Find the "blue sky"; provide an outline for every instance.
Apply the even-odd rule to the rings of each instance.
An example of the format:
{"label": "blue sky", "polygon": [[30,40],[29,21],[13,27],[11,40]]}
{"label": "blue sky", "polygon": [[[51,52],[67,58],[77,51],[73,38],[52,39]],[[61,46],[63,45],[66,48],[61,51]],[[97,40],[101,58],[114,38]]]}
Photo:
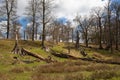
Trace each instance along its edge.
{"label": "blue sky", "polygon": [[0,17],[0,23],[2,21],[6,21],[6,17]]}
{"label": "blue sky", "polygon": [[69,20],[67,18],[63,17],[59,18],[58,19],[57,21],[58,21],[63,24],[64,24]]}
{"label": "blue sky", "polygon": [[19,21],[20,25],[24,28],[21,29],[25,30],[27,26],[28,22],[29,24],[29,19],[23,16],[24,17],[20,17],[18,21]]}

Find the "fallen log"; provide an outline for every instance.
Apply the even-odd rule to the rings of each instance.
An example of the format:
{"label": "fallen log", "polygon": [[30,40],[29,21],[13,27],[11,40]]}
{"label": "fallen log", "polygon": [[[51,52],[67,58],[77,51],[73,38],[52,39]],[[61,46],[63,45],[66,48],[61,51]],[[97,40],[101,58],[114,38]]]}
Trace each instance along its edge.
{"label": "fallen log", "polygon": [[110,61],[105,60],[101,60],[89,58],[77,58],[84,61],[90,61],[98,63],[102,63],[109,64],[113,64],[120,65],[120,62]]}
{"label": "fallen log", "polygon": [[109,61],[105,60],[101,60],[90,58],[78,58],[74,56],[66,54],[61,53],[57,53],[54,51],[52,51],[51,54],[57,57],[64,58],[77,60],[81,60],[86,61],[99,63],[112,64],[120,65],[120,62]]}
{"label": "fallen log", "polygon": [[63,58],[76,59],[77,59],[77,58],[68,54],[58,53],[54,52],[56,51],[51,50],[51,54],[57,57]]}
{"label": "fallen log", "polygon": [[36,58],[46,62],[49,63],[54,62],[58,62],[56,60],[52,60],[50,56],[47,58],[45,58],[37,54],[31,52],[23,48],[21,50],[21,55],[28,55]]}
{"label": "fallen log", "polygon": [[45,59],[45,58],[37,54],[31,52],[23,48],[21,50],[21,54],[26,55],[28,55],[39,59],[44,61]]}

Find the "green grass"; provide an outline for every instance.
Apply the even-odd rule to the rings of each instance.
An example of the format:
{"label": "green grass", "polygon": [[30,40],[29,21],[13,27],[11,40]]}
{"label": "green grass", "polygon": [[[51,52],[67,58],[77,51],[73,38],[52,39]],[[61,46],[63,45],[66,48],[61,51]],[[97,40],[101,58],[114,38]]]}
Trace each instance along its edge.
{"label": "green grass", "polygon": [[63,53],[64,49],[60,46],[55,46],[51,49],[57,52],[58,53]]}
{"label": "green grass", "polygon": [[[0,40],[0,80],[97,80],[95,79],[100,80],[104,79],[109,78],[109,80],[120,80],[120,70],[119,65],[97,64],[99,63],[88,62],[79,60],[77,60],[65,59],[56,57],[52,55],[50,55],[52,54],[41,49],[40,45],[40,41],[34,41],[36,42],[28,41],[19,41],[19,46],[24,48],[34,53],[42,56],[45,58],[47,58],[49,56],[58,61],[58,63],[47,63],[43,61],[37,62],[35,58],[28,56],[21,56],[17,54],[12,54],[11,51],[14,46],[14,40]],[[87,48],[85,48],[85,52],[87,52],[88,56],[86,57],[93,57],[93,56],[99,59],[103,59],[107,60],[116,61],[120,62],[120,59],[118,54],[120,54],[120,52],[116,51],[115,52],[114,54],[110,54],[109,51],[103,50],[98,50]],[[59,53],[67,53],[66,44],[62,43],[57,44],[57,45],[50,42],[45,42],[47,46],[48,46],[55,51]],[[72,48],[71,51],[70,55],[72,55],[78,57],[84,57],[80,54],[79,50]],[[12,58],[16,56],[18,59],[18,61]],[[75,45],[71,44],[69,45],[72,47]],[[96,74],[98,76],[93,76]],[[102,74],[104,75],[99,75]]]}

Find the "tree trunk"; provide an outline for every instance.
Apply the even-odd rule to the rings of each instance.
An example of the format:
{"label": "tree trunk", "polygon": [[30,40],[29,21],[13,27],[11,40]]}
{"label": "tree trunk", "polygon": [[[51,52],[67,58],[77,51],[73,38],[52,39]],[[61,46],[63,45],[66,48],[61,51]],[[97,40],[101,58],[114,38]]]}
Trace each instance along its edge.
{"label": "tree trunk", "polygon": [[110,14],[110,10],[108,8],[108,21],[109,33],[109,41],[110,49],[111,53],[113,53],[112,42],[112,34],[111,29],[111,25],[110,16],[111,18]]}
{"label": "tree trunk", "polygon": [[[33,13],[33,18],[32,31],[32,41],[34,41],[34,37],[35,27],[34,28],[35,24],[35,4],[32,5],[33,11],[32,15]],[[33,0],[33,4],[34,2],[34,0]]]}
{"label": "tree trunk", "polygon": [[101,18],[99,16],[99,30],[100,28],[99,35],[99,49],[103,49],[102,45],[101,41],[102,43],[102,29],[101,22]]}
{"label": "tree trunk", "polygon": [[73,27],[72,29],[72,44],[73,42]]}
{"label": "tree trunk", "polygon": [[7,39],[9,39],[9,32],[10,20],[10,14],[8,12],[7,16],[8,20],[7,18]]}
{"label": "tree trunk", "polygon": [[38,28],[38,24],[36,22],[36,41],[37,39],[37,35],[38,29],[37,31]]}
{"label": "tree trunk", "polygon": [[116,44],[116,48],[114,49],[118,50],[118,28],[119,30],[118,25],[118,16],[116,16],[116,42],[115,40]]}
{"label": "tree trunk", "polygon": [[32,41],[34,41],[34,27],[35,21],[33,19],[33,23],[32,27],[33,25],[32,32]]}
{"label": "tree trunk", "polygon": [[24,41],[26,37],[26,33],[24,29]]}
{"label": "tree trunk", "polygon": [[110,21],[111,17],[110,4],[110,0],[109,0],[108,4],[107,8],[108,6],[107,13],[107,20],[109,33],[108,37],[109,35],[109,39],[106,49],[108,49],[109,51],[109,48],[111,53],[113,53],[112,42],[112,38],[111,25],[111,19]]}
{"label": "tree trunk", "polygon": [[14,47],[11,52],[13,52],[17,54],[19,53],[19,49],[18,42],[18,32],[16,28],[15,33],[15,43]]}
{"label": "tree trunk", "polygon": [[43,6],[43,27],[42,40],[42,48],[45,48],[45,43],[44,45],[45,37],[45,0],[43,0],[43,4],[42,2]]}
{"label": "tree trunk", "polygon": [[79,38],[80,40],[79,36],[79,32],[77,30],[77,34],[75,47],[78,48],[79,48]]}
{"label": "tree trunk", "polygon": [[87,30],[86,28],[85,35],[85,42],[87,48],[88,46],[88,35]]}

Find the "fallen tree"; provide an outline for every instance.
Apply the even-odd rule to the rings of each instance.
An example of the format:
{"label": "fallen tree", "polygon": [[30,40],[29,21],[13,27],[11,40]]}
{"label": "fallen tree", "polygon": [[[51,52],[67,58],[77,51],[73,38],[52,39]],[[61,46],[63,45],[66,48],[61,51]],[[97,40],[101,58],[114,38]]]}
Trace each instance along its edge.
{"label": "fallen tree", "polygon": [[57,57],[71,59],[80,60],[94,62],[99,63],[112,64],[120,65],[120,62],[110,61],[105,60],[101,60],[94,58],[78,58],[74,56],[62,53],[56,53],[56,52],[52,50],[51,53],[53,55]]}
{"label": "fallen tree", "polygon": [[23,48],[21,50],[21,54],[19,55],[28,55],[39,59],[45,61],[45,58],[37,54],[31,52]]}
{"label": "fallen tree", "polygon": [[51,54],[57,57],[63,58],[76,59],[77,59],[77,58],[68,54],[58,53],[52,50],[51,49]]}
{"label": "fallen tree", "polygon": [[48,58],[45,58],[40,55],[39,55],[35,53],[33,53],[23,48],[21,50],[21,55],[28,55],[36,58],[46,62],[49,63],[53,62],[53,63],[58,61],[54,60],[53,60],[51,56],[48,56]]}
{"label": "fallen tree", "polygon": [[78,59],[86,61],[90,61],[98,63],[102,63],[109,64],[113,64],[120,65],[120,62],[110,61],[105,60],[101,60],[89,58],[78,58]]}

